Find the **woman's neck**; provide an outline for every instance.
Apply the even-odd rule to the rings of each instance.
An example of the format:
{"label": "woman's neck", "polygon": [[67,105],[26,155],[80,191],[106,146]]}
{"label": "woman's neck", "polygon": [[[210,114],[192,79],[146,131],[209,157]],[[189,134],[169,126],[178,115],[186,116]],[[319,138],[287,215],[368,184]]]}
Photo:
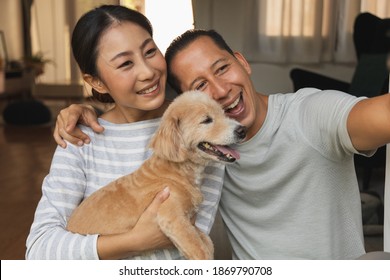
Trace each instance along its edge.
{"label": "woman's neck", "polygon": [[137,122],[147,120],[153,119],[161,117],[166,109],[170,102],[165,100],[162,106],[154,110],[147,111],[136,109],[127,109],[119,106],[115,106],[110,110],[100,116],[103,119],[112,123],[120,124]]}

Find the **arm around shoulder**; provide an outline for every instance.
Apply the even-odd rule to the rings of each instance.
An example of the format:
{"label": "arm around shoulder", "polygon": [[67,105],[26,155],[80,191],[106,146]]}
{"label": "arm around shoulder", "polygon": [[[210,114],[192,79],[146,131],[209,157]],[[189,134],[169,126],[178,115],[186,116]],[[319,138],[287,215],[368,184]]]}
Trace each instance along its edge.
{"label": "arm around shoulder", "polygon": [[64,148],[67,146],[65,140],[75,145],[79,145],[79,146],[90,143],[90,138],[77,127],[78,123],[91,127],[95,132],[99,133],[103,132],[104,128],[98,123],[97,118],[97,114],[93,106],[86,104],[74,104],[62,110],[61,110],[57,118],[56,124],[53,136],[58,145]]}

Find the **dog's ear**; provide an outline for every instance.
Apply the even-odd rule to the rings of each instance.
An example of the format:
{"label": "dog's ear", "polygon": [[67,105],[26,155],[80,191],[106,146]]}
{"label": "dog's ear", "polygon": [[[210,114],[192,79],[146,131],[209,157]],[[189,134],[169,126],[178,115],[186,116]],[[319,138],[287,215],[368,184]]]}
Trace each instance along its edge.
{"label": "dog's ear", "polygon": [[186,151],[182,137],[180,126],[180,119],[171,117],[169,118],[164,118],[155,134],[150,141],[149,146],[153,150],[155,155],[170,161],[179,162],[183,162],[186,158]]}

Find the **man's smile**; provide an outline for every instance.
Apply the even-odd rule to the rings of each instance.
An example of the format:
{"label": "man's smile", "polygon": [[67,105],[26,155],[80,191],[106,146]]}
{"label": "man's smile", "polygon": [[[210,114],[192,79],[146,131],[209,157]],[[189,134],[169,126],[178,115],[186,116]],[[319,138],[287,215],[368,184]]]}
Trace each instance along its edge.
{"label": "man's smile", "polygon": [[239,96],[229,105],[224,108],[225,114],[232,118],[237,118],[240,113],[244,110],[244,105],[242,96],[242,92],[240,92]]}

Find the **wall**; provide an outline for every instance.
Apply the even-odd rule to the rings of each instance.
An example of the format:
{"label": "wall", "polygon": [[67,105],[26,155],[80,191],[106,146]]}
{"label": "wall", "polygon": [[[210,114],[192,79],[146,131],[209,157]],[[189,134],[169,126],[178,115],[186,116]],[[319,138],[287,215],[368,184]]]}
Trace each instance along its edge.
{"label": "wall", "polygon": [[22,10],[21,6],[20,1],[10,0],[1,0],[0,5],[0,28],[5,34],[6,45],[8,53],[9,60],[21,59],[23,55],[22,15]]}
{"label": "wall", "polygon": [[45,64],[45,74],[38,78],[42,82],[48,82],[66,80],[70,80],[70,42],[69,25],[66,16],[65,0],[58,0],[54,1],[50,0],[35,0],[31,12],[35,19],[32,23],[32,47],[33,53],[40,51],[44,54],[46,58],[54,60],[56,64],[52,63]]}
{"label": "wall", "polygon": [[[49,65],[43,81],[52,81],[66,79],[77,81],[79,77],[75,63],[68,63],[72,58],[69,51],[69,32],[73,27],[74,21],[79,17],[71,18],[66,18],[65,10],[73,10],[81,7],[74,7],[75,3],[78,5],[100,2],[96,0],[91,0],[83,2],[59,0],[54,1],[48,0],[36,0],[35,3],[39,10],[35,11],[39,15],[40,47],[48,57],[56,57],[56,65]],[[193,0],[195,24],[196,28],[213,28],[220,32],[233,49],[242,52],[243,44],[241,37],[245,14],[243,8],[242,1],[232,0]],[[292,91],[292,84],[288,74],[291,68],[298,66],[335,78],[346,81],[350,81],[354,70],[353,66],[331,64],[311,65],[300,66],[296,65],[283,65],[259,63],[251,63],[254,83],[258,91],[265,93],[288,92]],[[20,59],[23,55],[21,7],[19,1],[11,0],[0,0],[0,29],[5,31],[8,52],[11,59]],[[55,26],[50,22],[55,19]],[[69,67],[76,68],[71,71]]]}
{"label": "wall", "polygon": [[[213,29],[217,30],[225,39],[232,49],[243,53],[243,48],[242,35],[245,17],[246,15],[243,9],[243,2],[234,0],[193,0],[194,15],[196,28]],[[260,92],[268,94],[282,92],[291,92],[293,89],[292,83],[289,77],[289,73],[292,68],[298,67],[310,70],[331,77],[344,81],[351,82],[354,69],[354,65],[350,65],[332,64],[331,63],[315,65],[272,64],[260,63],[254,63],[250,62],[253,74],[252,75],[256,89]]]}

